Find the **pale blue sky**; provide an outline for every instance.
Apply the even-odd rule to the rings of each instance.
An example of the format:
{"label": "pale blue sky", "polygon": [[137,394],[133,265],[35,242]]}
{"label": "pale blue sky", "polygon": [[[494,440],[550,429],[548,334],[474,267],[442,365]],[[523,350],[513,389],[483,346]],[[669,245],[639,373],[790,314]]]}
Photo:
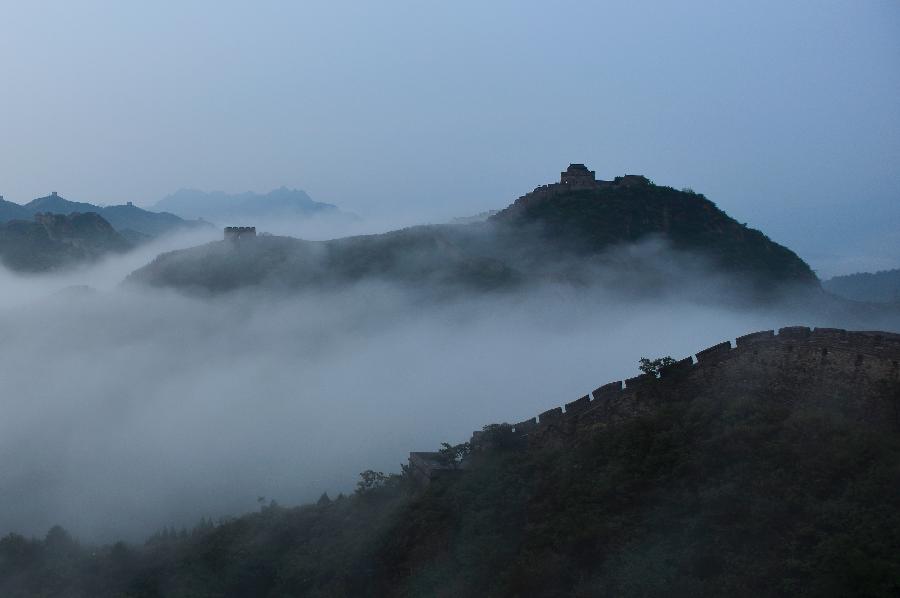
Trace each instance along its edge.
{"label": "pale blue sky", "polygon": [[900,259],[900,2],[416,2],[15,2],[0,0],[0,194],[20,203],[53,190],[78,201],[151,203],[179,187],[261,192],[282,185],[304,188],[314,197],[371,216],[437,220],[502,206],[536,185],[553,180],[569,162],[586,162],[602,177],[641,172],[659,183],[701,190],[728,212],[796,249],[825,274],[862,267],[897,267]]}

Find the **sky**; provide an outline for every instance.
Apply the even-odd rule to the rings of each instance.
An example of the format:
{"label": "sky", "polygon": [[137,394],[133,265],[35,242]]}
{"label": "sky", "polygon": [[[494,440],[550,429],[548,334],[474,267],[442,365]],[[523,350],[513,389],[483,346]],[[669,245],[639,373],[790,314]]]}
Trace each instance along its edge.
{"label": "sky", "polygon": [[436,221],[502,207],[539,184],[554,181],[569,162],[585,162],[602,178],[640,172],[660,184],[697,189],[735,217],[796,250],[823,275],[900,266],[900,3],[893,1],[799,2],[332,2],[18,2],[0,1],[0,194],[20,204],[54,190],[73,200],[149,205],[179,188],[261,192],[286,185],[369,218]]}

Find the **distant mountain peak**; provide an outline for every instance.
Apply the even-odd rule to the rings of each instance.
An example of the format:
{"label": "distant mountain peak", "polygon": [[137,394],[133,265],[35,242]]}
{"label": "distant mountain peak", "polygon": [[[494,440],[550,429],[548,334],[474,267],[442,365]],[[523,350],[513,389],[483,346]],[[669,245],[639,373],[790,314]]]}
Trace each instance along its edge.
{"label": "distant mountain peak", "polygon": [[197,189],[181,189],[157,202],[153,208],[173,213],[185,218],[201,218],[209,221],[221,223],[241,221],[293,218],[307,218],[314,215],[329,214],[350,217],[334,205],[315,201],[303,190],[282,186],[265,193],[258,193],[250,191],[238,193],[229,193],[222,191],[205,192]]}

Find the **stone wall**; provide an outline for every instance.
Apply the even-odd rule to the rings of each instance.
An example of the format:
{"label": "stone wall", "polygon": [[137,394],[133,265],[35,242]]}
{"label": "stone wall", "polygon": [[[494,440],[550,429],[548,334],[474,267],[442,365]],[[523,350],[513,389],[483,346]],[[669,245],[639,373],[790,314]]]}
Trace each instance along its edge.
{"label": "stone wall", "polygon": [[[854,331],[827,328],[785,327],[776,332],[772,330],[757,332],[714,345],[663,369],[659,378],[649,374],[601,385],[588,395],[515,424],[499,424],[529,443],[543,443],[592,430],[614,421],[648,412],[661,401],[685,400],[698,396],[738,395],[761,396],[780,401],[818,400],[836,402],[841,410],[875,425],[900,426],[900,334]],[[478,450],[485,436],[477,431],[472,438],[473,449]]]}

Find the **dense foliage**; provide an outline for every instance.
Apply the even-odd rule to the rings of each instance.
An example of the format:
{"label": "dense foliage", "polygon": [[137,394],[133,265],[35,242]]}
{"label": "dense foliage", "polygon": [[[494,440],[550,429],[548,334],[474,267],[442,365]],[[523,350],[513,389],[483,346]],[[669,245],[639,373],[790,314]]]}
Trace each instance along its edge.
{"label": "dense foliage", "polygon": [[408,476],[364,472],[356,494],[293,509],[267,504],[259,512],[216,524],[204,522],[191,532],[163,531],[141,546],[82,547],[58,527],[40,541],[10,535],[0,540],[0,593],[4,596],[583,596],[609,595],[626,596],[896,596],[900,590],[900,441],[896,428],[873,429],[821,405],[790,406],[781,400],[697,400],[665,402],[660,408],[572,441],[527,449],[493,428],[495,450],[471,452],[465,467],[419,491]]}

